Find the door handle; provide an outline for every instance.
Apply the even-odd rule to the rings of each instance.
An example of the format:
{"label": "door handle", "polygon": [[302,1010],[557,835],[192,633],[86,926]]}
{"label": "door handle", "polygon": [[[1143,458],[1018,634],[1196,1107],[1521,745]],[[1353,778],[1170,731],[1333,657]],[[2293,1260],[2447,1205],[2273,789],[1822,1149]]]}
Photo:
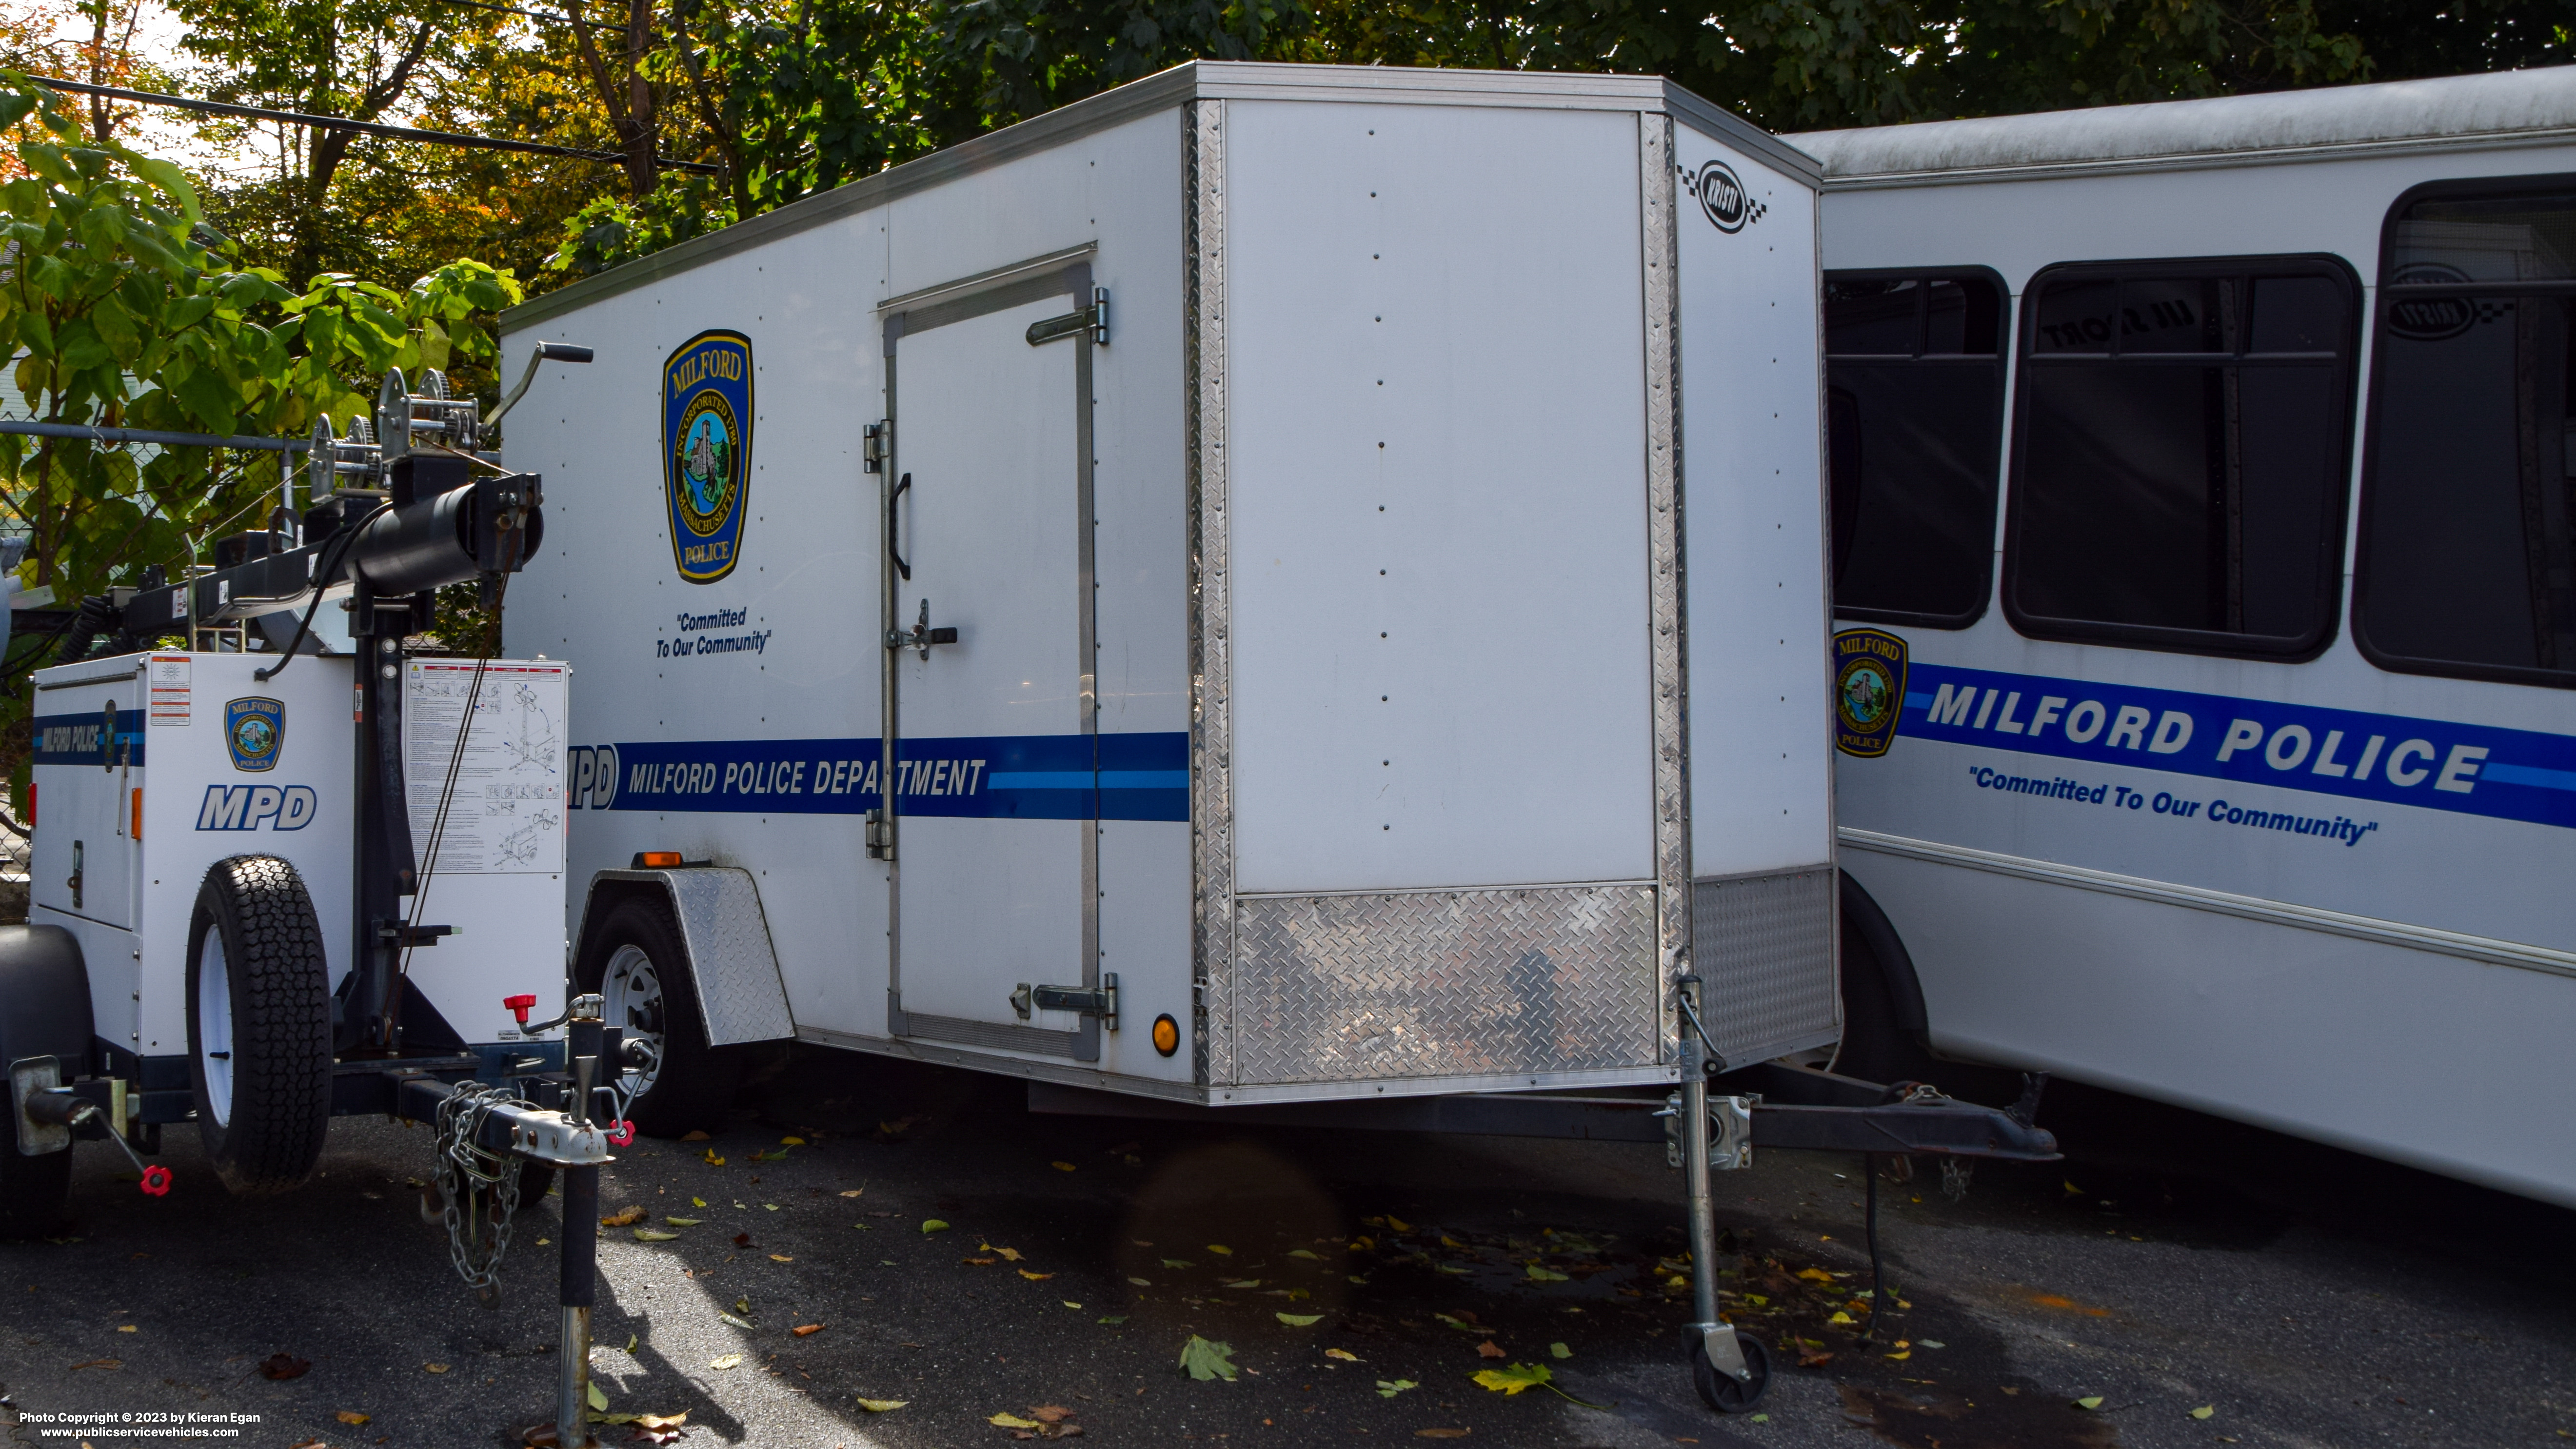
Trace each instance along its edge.
{"label": "door handle", "polygon": [[890,650],[917,648],[922,659],[926,661],[931,645],[958,643],[958,630],[953,626],[933,628],[928,624],[929,606],[926,596],[921,600],[919,620],[911,631],[890,630],[885,643]]}
{"label": "door handle", "polygon": [[898,552],[897,520],[897,506],[901,497],[912,487],[912,477],[907,473],[902,475],[899,482],[888,498],[886,518],[886,552],[904,581],[909,581],[912,575],[909,565]]}

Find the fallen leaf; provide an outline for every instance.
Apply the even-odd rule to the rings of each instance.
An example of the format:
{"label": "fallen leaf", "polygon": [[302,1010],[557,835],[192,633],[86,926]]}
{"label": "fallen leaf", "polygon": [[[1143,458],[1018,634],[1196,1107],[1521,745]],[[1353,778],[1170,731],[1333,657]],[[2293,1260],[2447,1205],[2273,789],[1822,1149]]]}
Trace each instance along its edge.
{"label": "fallen leaf", "polygon": [[806,1140],[802,1137],[790,1135],[781,1138],[781,1144],[785,1146],[802,1146],[807,1145]]}
{"label": "fallen leaf", "polygon": [[1550,1270],[1534,1262],[1527,1265],[1525,1270],[1527,1279],[1531,1281],[1548,1282],[1560,1282],[1569,1281],[1568,1275]]}
{"label": "fallen leaf", "polygon": [[335,1413],[337,1421],[353,1427],[365,1425],[371,1421],[371,1415],[349,1410],[342,1410]]}
{"label": "fallen leaf", "polygon": [[1247,1290],[1258,1289],[1262,1280],[1256,1279],[1243,1279],[1224,1283],[1223,1286],[1230,1289]]}
{"label": "fallen leaf", "polygon": [[2103,1397],[2098,1395],[2079,1398],[2073,1401],[2073,1406],[2088,1411],[2098,1409],[2104,1401]]}
{"label": "fallen leaf", "polygon": [[950,1226],[946,1221],[934,1217],[923,1221],[920,1230],[923,1234],[928,1234],[948,1230]]}
{"label": "fallen leaf", "polygon": [[709,1368],[716,1370],[729,1370],[737,1366],[743,1361],[744,1355],[737,1353],[720,1356],[710,1361]]}
{"label": "fallen leaf", "polygon": [[720,1167],[726,1165],[726,1158],[717,1155],[711,1147],[704,1151],[703,1161],[708,1165]]}
{"label": "fallen leaf", "polygon": [[1846,1312],[1838,1310],[1829,1317],[1828,1322],[1834,1324],[1850,1325],[1858,1322]]}
{"label": "fallen leaf", "polygon": [[862,1397],[855,1400],[861,1408],[871,1413],[886,1413],[905,1407],[909,1401],[882,1399],[870,1399]]}
{"label": "fallen leaf", "polygon": [[793,1257],[789,1255],[773,1254],[768,1255],[771,1261],[782,1263],[790,1263],[794,1261]]}
{"label": "fallen leaf", "polygon": [[2214,1405],[2195,1408],[2189,1411],[2189,1416],[2197,1420],[2205,1420],[2211,1418],[2215,1413]]}
{"label": "fallen leaf", "polygon": [[640,1340],[640,1336],[631,1332],[629,1340],[624,1351],[630,1355],[633,1354]]}
{"label": "fallen leaf", "polygon": [[1001,1261],[996,1257],[987,1257],[969,1256],[959,1259],[962,1264],[978,1266],[989,1266]]}
{"label": "fallen leaf", "polygon": [[1163,1267],[1173,1269],[1187,1269],[1195,1266],[1193,1261],[1170,1258],[1164,1258],[1160,1260]]}
{"label": "fallen leaf", "polygon": [[1910,1350],[1886,1353],[1883,1357],[1893,1360],[1902,1361],[1910,1359],[1911,1355]]}
{"label": "fallen leaf", "polygon": [[644,1208],[639,1205],[633,1205],[614,1214],[600,1219],[600,1226],[617,1227],[629,1226],[641,1220],[646,1214]]}
{"label": "fallen leaf", "polygon": [[643,1227],[636,1227],[631,1230],[633,1238],[640,1242],[666,1242],[678,1239],[680,1234]]}
{"label": "fallen leaf", "polygon": [[1127,1281],[1136,1286],[1143,1286],[1148,1287],[1152,1286],[1150,1281],[1139,1277],[1129,1276]]}
{"label": "fallen leaf", "polygon": [[709,1133],[703,1130],[692,1130],[680,1139],[685,1142],[702,1142],[711,1140]]}
{"label": "fallen leaf", "polygon": [[1220,1378],[1230,1383],[1237,1381],[1237,1368],[1232,1362],[1230,1345],[1193,1334],[1184,1346],[1179,1357],[1179,1366],[1195,1380],[1204,1381]]}
{"label": "fallen leaf", "polygon": [[691,1200],[693,1205],[700,1208],[706,1208],[708,1205],[705,1199],[692,1196]]}
{"label": "fallen leaf", "polygon": [[1477,1351],[1480,1357],[1491,1359],[1500,1359],[1506,1356],[1504,1352],[1493,1340],[1489,1339],[1477,1345]]}
{"label": "fallen leaf", "polygon": [[780,1210],[778,1205],[774,1203],[765,1203],[761,1205],[766,1210],[774,1212]]}
{"label": "fallen leaf", "polygon": [[1061,1300],[1064,1306],[1069,1309],[1080,1310],[1084,1305],[1078,1301],[1070,1300]]}
{"label": "fallen leaf", "polygon": [[1221,1256],[1232,1256],[1233,1250],[1229,1247],[1221,1245],[1209,1244],[1206,1249]]}
{"label": "fallen leaf", "polygon": [[586,1384],[587,1400],[591,1409],[605,1412],[609,1403],[608,1397],[595,1379]]}
{"label": "fallen leaf", "polygon": [[1020,1276],[1031,1281],[1046,1281],[1054,1277],[1055,1273],[1039,1273],[1024,1268],[1017,1270]]}
{"label": "fallen leaf", "polygon": [[1309,1326],[1321,1321],[1322,1315],[1302,1315],[1281,1312],[1273,1314],[1275,1318],[1283,1324],[1300,1327]]}
{"label": "fallen leaf", "polygon": [[1832,1285],[1834,1281],[1833,1275],[1825,1270],[1811,1267],[1801,1270],[1796,1276],[1801,1279]]}
{"label": "fallen leaf", "polygon": [[1513,1396],[1532,1387],[1548,1384],[1552,1378],[1552,1371],[1543,1365],[1512,1364],[1508,1367],[1482,1370],[1473,1376],[1475,1382],[1491,1390]]}
{"label": "fallen leaf", "polygon": [[284,1352],[279,1352],[261,1361],[258,1367],[263,1377],[275,1381],[291,1380],[302,1376],[312,1367],[309,1361],[294,1357]]}
{"label": "fallen leaf", "polygon": [[1001,1427],[1019,1429],[1037,1429],[1043,1426],[1039,1421],[1020,1417],[1006,1411],[995,1413],[988,1418],[988,1423]]}
{"label": "fallen leaf", "polygon": [[1382,1398],[1392,1399],[1402,1392],[1413,1390],[1420,1386],[1415,1382],[1405,1379],[1377,1381],[1376,1388]]}
{"label": "fallen leaf", "polygon": [[1832,1352],[1814,1348],[1809,1348],[1801,1344],[1798,1356],[1798,1365],[1803,1368],[1819,1367],[1831,1361],[1835,1356]]}
{"label": "fallen leaf", "polygon": [[746,1296],[739,1298],[733,1307],[736,1312],[747,1316],[751,1314],[753,1310]]}
{"label": "fallen leaf", "polygon": [[1290,1251],[1286,1256],[1313,1261],[1321,1261],[1320,1256],[1307,1249],[1301,1248]]}
{"label": "fallen leaf", "polygon": [[754,1245],[748,1231],[735,1234],[732,1240],[738,1248],[748,1248]]}
{"label": "fallen leaf", "polygon": [[123,1333],[138,1333],[140,1328],[136,1325],[123,1325],[118,1327],[116,1331]]}
{"label": "fallen leaf", "polygon": [[[863,1196],[864,1188],[859,1189],[845,1190],[839,1193],[839,1197],[854,1199]],[[865,1402],[890,1402],[888,1401],[861,1401]],[[895,1404],[898,1408],[900,1403]]]}
{"label": "fallen leaf", "polygon": [[1934,1340],[1919,1340],[1915,1342],[1919,1347],[1937,1350],[1947,1347],[1943,1342]]}
{"label": "fallen leaf", "polygon": [[1329,1358],[1347,1362],[1357,1363],[1362,1361],[1355,1355],[1346,1350],[1335,1347],[1324,1350],[1324,1355]]}
{"label": "fallen leaf", "polygon": [[719,1320],[727,1324],[747,1331],[756,1330],[756,1325],[747,1319],[730,1313],[719,1313]]}
{"label": "fallen leaf", "polygon": [[1052,1425],[1062,1423],[1065,1419],[1077,1416],[1075,1411],[1056,1404],[1029,1408],[1029,1414],[1044,1423]]}
{"label": "fallen leaf", "polygon": [[1051,1163],[1052,1167],[1059,1171],[1069,1173],[1077,1171],[1076,1165],[1070,1162],[1058,1160]]}
{"label": "fallen leaf", "polygon": [[450,1366],[444,1363],[428,1362],[422,1365],[424,1371],[433,1374],[444,1374],[450,1372]]}
{"label": "fallen leaf", "polygon": [[1100,1318],[1097,1322],[1102,1325],[1114,1326],[1122,1324],[1127,1321],[1127,1315],[1116,1315]]}
{"label": "fallen leaf", "polygon": [[702,1225],[705,1220],[698,1218],[674,1216],[665,1216],[665,1222],[673,1226],[686,1227]]}
{"label": "fallen leaf", "polygon": [[1549,1346],[1549,1350],[1552,1356],[1560,1360],[1569,1359],[1573,1356],[1572,1351],[1568,1345],[1562,1342],[1552,1342]]}

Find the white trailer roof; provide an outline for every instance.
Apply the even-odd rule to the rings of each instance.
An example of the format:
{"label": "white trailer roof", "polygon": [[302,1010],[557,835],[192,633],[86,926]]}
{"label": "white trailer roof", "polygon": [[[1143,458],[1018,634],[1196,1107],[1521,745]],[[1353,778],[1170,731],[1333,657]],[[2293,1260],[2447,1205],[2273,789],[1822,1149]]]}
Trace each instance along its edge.
{"label": "white trailer roof", "polygon": [[1824,178],[1813,156],[1660,77],[1604,74],[1194,61],[869,176],[617,267],[505,311],[500,330],[511,333],[660,278],[996,164],[1195,99],[1242,99],[1664,112],[1813,188]]}
{"label": "white trailer roof", "polygon": [[2410,150],[2534,145],[2576,137],[2576,65],[2481,75],[1797,134],[1786,139],[1822,162],[1828,190],[2025,178],[2106,171],[2278,163]]}

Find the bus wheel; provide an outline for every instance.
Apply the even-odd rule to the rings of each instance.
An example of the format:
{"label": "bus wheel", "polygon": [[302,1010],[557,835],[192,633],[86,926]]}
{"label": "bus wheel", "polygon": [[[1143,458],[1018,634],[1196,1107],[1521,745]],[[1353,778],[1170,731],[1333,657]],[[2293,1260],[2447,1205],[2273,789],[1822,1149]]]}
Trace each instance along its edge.
{"label": "bus wheel", "polygon": [[236,1194],[266,1194],[298,1186],[312,1174],[324,1146],[332,1105],[331,989],[320,927],[306,887],[291,864],[274,856],[230,857],[211,866],[199,893],[189,930],[186,981],[191,1082],[204,1149],[219,1178]]}
{"label": "bus wheel", "polygon": [[604,1022],[620,1029],[629,1050],[619,1078],[621,1089],[632,1095],[628,1116],[646,1136],[669,1137],[720,1126],[741,1078],[741,1053],[709,1046],[677,926],[666,903],[650,895],[632,895],[617,903],[604,920],[576,974],[577,990],[605,998]]}
{"label": "bus wheel", "polygon": [[1704,1344],[1696,1333],[1691,1334],[1686,1349],[1695,1388],[1705,1404],[1720,1414],[1736,1414],[1752,1411],[1766,1395],[1772,1378],[1768,1351],[1754,1335],[1738,1331],[1737,1338],[1750,1378],[1742,1381],[1716,1368],[1709,1358]]}

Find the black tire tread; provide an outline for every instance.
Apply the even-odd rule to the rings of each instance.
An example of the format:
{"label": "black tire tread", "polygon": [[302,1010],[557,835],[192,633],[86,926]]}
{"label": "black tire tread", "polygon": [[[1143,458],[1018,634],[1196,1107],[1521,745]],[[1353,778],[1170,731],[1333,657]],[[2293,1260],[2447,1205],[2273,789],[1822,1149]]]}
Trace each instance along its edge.
{"label": "black tire tread", "polygon": [[[245,855],[219,860],[209,871],[196,908],[204,929],[224,931],[234,999],[232,1121],[219,1127],[205,1108],[200,1082],[200,1130],[218,1175],[232,1191],[246,1196],[283,1191],[307,1181],[319,1161],[331,1114],[333,1060],[330,979],[319,922],[306,887],[291,863],[273,856]],[[200,932],[191,930],[189,997],[192,1075],[197,1069],[194,969]]]}
{"label": "black tire tread", "polygon": [[55,1232],[66,1216],[73,1158],[71,1150],[33,1156],[19,1154],[14,1105],[8,1096],[5,1076],[0,1076],[0,1238],[27,1238]]}

